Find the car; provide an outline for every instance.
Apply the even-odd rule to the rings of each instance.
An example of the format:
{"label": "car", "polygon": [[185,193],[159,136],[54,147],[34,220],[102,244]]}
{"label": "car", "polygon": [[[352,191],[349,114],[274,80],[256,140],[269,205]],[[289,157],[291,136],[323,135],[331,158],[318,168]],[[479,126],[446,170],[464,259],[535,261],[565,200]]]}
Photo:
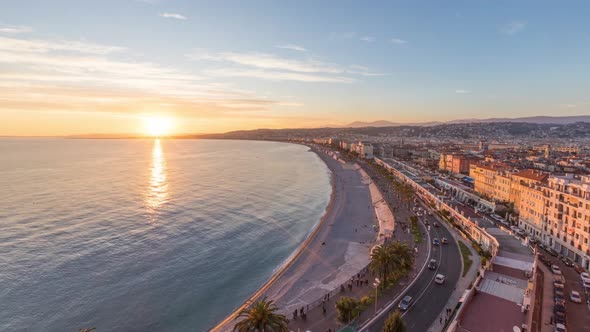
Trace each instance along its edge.
{"label": "car", "polygon": [[557,251],[553,250],[555,249],[550,248],[546,250],[548,251],[547,252],[551,255],[555,257],[559,256],[558,255]]}
{"label": "car", "polygon": [[554,309],[553,311],[554,313],[558,312],[565,313],[565,305],[556,304],[558,305],[554,305]]}
{"label": "car", "polygon": [[554,332],[567,332],[565,325],[560,323],[556,323],[554,327]]}
{"label": "car", "polygon": [[420,212],[416,212],[416,216],[421,217],[422,215],[422,213]]}
{"label": "car", "polygon": [[439,227],[438,223],[434,222],[433,221],[433,226],[437,228],[438,227]]}
{"label": "car", "polygon": [[583,281],[582,284],[584,288],[588,291],[590,291],[590,282],[587,282]]}
{"label": "car", "polygon": [[428,268],[432,270],[436,269],[437,265],[437,261],[435,259],[431,259],[428,264]]}
{"label": "car", "polygon": [[441,274],[437,274],[434,279],[435,283],[442,285],[443,284],[445,280],[445,276]]}
{"label": "car", "polygon": [[500,222],[503,226],[508,227],[510,226],[510,223],[508,221],[504,220],[500,221]]}
{"label": "car", "polygon": [[570,294],[570,300],[575,303],[582,303],[582,299],[579,292],[575,291],[571,291]]}
{"label": "car", "polygon": [[584,268],[583,268],[579,265],[578,264],[574,264],[574,268],[576,272],[580,274],[584,272],[585,272]]}
{"label": "car", "polygon": [[553,286],[554,286],[554,290],[557,289],[562,289],[564,288],[564,284],[562,282],[558,281],[554,281]]}
{"label": "car", "polygon": [[431,216],[434,214],[430,211],[429,211],[426,213],[430,216]]}
{"label": "car", "polygon": [[581,274],[580,272],[580,277],[582,281],[583,282],[590,283],[590,274],[586,272],[582,272]]}
{"label": "car", "polygon": [[505,219],[500,216],[496,214],[491,214],[490,216],[497,221],[501,222],[504,221],[504,220]]}
{"label": "car", "polygon": [[563,258],[562,261],[565,265],[569,267],[573,267],[574,265],[574,263],[568,258]]}
{"label": "car", "polygon": [[516,234],[520,237],[524,239],[526,236],[526,232],[524,230],[520,229],[516,231]]}
{"label": "car", "polygon": [[552,273],[558,275],[562,275],[562,273],[559,267],[555,265],[552,265],[551,268]]}
{"label": "car", "polygon": [[538,250],[539,249],[546,250],[544,245],[540,243],[538,244],[537,245]]}
{"label": "car", "polygon": [[565,324],[566,324],[566,316],[565,312],[555,312],[554,315],[554,321],[558,323]]}
{"label": "car", "polygon": [[432,242],[432,244],[438,246],[440,243],[438,239],[439,238],[434,238]]}
{"label": "car", "polygon": [[444,237],[441,239],[441,243],[444,244],[448,244],[448,241],[446,237]]}
{"label": "car", "polygon": [[403,311],[406,311],[409,307],[411,303],[412,299],[412,297],[408,295],[406,295],[401,301],[398,305],[398,308]]}

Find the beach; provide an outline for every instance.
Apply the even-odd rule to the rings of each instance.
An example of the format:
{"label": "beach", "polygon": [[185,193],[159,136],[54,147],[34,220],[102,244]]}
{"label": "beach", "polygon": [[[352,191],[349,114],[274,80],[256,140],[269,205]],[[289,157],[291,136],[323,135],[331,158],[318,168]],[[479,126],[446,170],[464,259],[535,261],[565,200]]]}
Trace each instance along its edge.
{"label": "beach", "polygon": [[328,293],[339,289],[340,285],[345,284],[354,276],[367,266],[370,260],[369,252],[378,237],[379,225],[387,224],[386,231],[393,230],[393,220],[378,220],[376,214],[370,188],[371,183],[366,176],[362,176],[358,165],[339,161],[314,147],[310,150],[314,152],[326,163],[331,172],[333,189],[331,199],[324,216],[306,240],[284,265],[276,273],[236,311],[215,327],[212,331],[226,331],[232,329],[237,313],[251,302],[265,297],[274,301],[282,313],[290,317],[294,309],[312,307]]}

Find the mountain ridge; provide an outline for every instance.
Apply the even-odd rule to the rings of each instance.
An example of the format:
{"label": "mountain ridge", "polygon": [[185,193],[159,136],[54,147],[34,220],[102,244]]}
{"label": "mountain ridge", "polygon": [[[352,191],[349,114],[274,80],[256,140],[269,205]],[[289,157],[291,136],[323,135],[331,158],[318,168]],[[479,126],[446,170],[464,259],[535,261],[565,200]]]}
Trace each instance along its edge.
{"label": "mountain ridge", "polygon": [[478,119],[474,118],[470,119],[460,119],[448,121],[439,121],[423,122],[405,123],[393,122],[385,120],[381,120],[368,122],[360,121],[355,121],[346,125],[340,126],[338,127],[343,128],[381,127],[408,126],[431,126],[443,124],[483,123],[502,122],[530,123],[543,124],[569,124],[579,122],[590,122],[590,115],[580,115],[576,116],[537,116],[513,118],[496,118]]}

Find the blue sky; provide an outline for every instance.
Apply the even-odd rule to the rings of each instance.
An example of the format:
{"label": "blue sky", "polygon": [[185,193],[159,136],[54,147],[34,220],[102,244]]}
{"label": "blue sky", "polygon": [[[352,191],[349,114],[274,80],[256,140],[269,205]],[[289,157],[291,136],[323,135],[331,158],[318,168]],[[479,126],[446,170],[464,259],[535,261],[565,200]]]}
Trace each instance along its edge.
{"label": "blue sky", "polygon": [[176,118],[178,132],[208,132],[265,127],[304,127],[374,120],[409,122],[471,118],[590,114],[590,36],[589,3],[584,1],[400,1],[374,2],[350,1],[168,1],[164,0],[74,1],[20,1],[3,1],[0,16],[0,67],[5,74],[0,76],[0,115],[7,120],[0,124],[0,134],[15,134],[15,130],[37,133],[136,131],[139,118],[154,115]]}

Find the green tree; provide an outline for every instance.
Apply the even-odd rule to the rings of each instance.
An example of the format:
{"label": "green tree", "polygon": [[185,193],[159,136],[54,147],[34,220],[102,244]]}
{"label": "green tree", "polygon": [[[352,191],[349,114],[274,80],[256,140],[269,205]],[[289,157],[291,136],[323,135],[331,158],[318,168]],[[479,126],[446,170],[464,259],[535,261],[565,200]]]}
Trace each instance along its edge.
{"label": "green tree", "polygon": [[335,306],[338,313],[338,318],[341,322],[346,323],[350,322],[356,316],[358,303],[354,298],[343,296],[337,301]]}
{"label": "green tree", "polygon": [[414,257],[412,249],[406,244],[397,241],[395,242],[391,242],[387,244],[387,250],[391,258],[391,262],[390,264],[392,271],[400,272],[404,272],[409,270],[413,265],[414,261]]}
{"label": "green tree", "polygon": [[234,325],[234,331],[243,332],[288,332],[288,319],[283,315],[276,312],[278,309],[272,300],[269,301],[265,298],[258,301],[249,307],[242,310],[236,318],[235,320],[242,319]]}
{"label": "green tree", "polygon": [[382,331],[385,332],[405,332],[406,330],[406,325],[399,311],[395,311],[397,312],[392,313],[386,320]]}
{"label": "green tree", "polygon": [[371,261],[369,266],[371,270],[379,276],[385,285],[391,266],[391,252],[387,249],[385,245],[380,245],[375,247],[374,247],[371,253]]}

